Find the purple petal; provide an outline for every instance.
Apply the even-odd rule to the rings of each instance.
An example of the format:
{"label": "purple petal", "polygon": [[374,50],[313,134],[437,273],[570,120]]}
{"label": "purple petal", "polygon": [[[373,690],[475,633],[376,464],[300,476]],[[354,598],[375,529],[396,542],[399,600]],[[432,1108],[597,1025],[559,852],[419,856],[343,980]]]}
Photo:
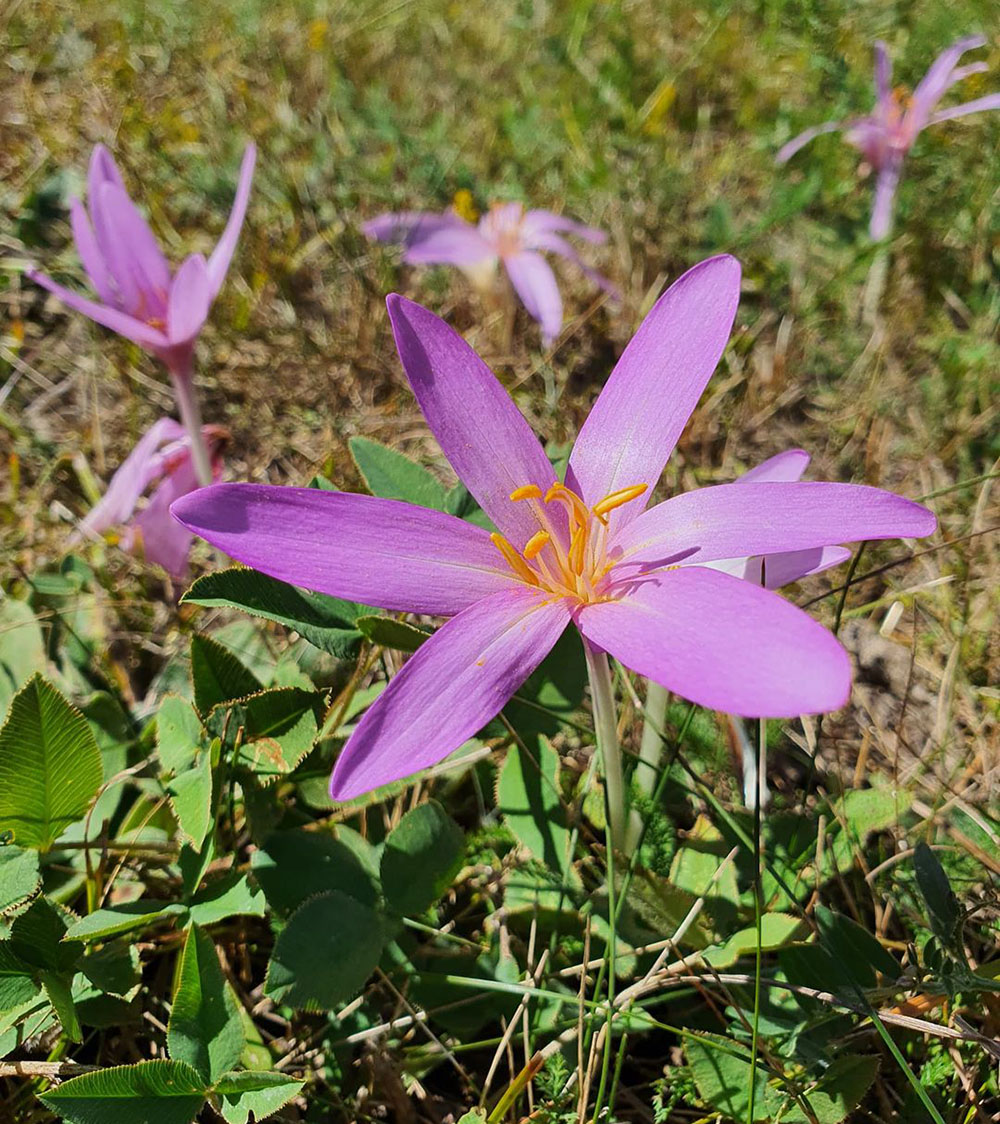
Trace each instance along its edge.
{"label": "purple petal", "polygon": [[94,289],[104,304],[115,305],[117,298],[117,293],[113,279],[104,261],[91,225],[89,215],[81,202],[75,198],[70,201],[71,226],[76,247],[85,271]]}
{"label": "purple petal", "polygon": [[935,113],[930,118],[927,124],[935,124],[940,122],[965,116],[970,114],[993,109],[1000,109],[1000,93],[994,93],[949,108]]}
{"label": "purple petal", "polygon": [[614,560],[616,578],[670,565],[696,565],[713,560],[764,555],[873,539],[922,537],[933,532],[937,519],[927,508],[890,492],[862,485],[821,482],[741,482],[686,492],[652,508],[620,531],[609,547],[609,557]]}
{"label": "purple petal", "polygon": [[80,529],[91,534],[98,534],[131,518],[139,499],[152,480],[162,474],[163,466],[157,452],[164,443],[182,439],[185,433],[184,427],[172,418],[161,418],[144,434],[113,476],[103,497],[81,522]]}
{"label": "purple petal", "polygon": [[565,606],[525,587],[513,587],[477,602],[446,624],[412,656],[360,722],[336,762],[330,789],[334,799],[345,800],[433,765],[455,750],[496,714],[552,648],[570,620]]}
{"label": "purple petal", "polygon": [[554,273],[541,255],[532,251],[521,251],[505,255],[503,261],[512,285],[531,316],[540,324],[545,345],[550,345],[561,329],[563,318],[563,305]]}
{"label": "purple petal", "polygon": [[768,554],[764,560],[760,557],[726,559],[705,563],[706,567],[726,573],[769,589],[775,589],[836,566],[850,559],[852,552],[848,548],[830,546],[805,550]]}
{"label": "purple petal", "polygon": [[223,484],[195,491],[176,503],[171,512],[182,524],[238,561],[283,581],[339,597],[399,611],[445,615],[456,614],[483,597],[517,584],[485,530],[449,515],[409,504],[362,495],[300,488],[245,484]]}
{"label": "purple petal", "polygon": [[724,254],[704,261],[687,271],[659,299],[626,348],[595,403],[580,432],[570,458],[568,480],[590,507],[612,491],[643,483],[649,485],[647,495],[610,513],[608,519],[612,529],[641,512],[725,347],[735,316],[740,286],[740,263]]}
{"label": "purple petal", "polygon": [[891,95],[891,83],[892,65],[887,46],[884,41],[878,40],[874,43],[875,63],[875,83],[877,100],[880,105],[887,103]]}
{"label": "purple petal", "polygon": [[199,488],[189,441],[169,469],[160,485],[155,489],[143,511],[134,519],[133,524],[138,533],[143,557],[149,562],[160,566],[176,579],[182,579],[186,573],[193,534],[171,517],[170,509],[173,502]]}
{"label": "purple petal", "polygon": [[926,125],[934,107],[952,83],[952,74],[962,54],[972,49],[985,45],[986,38],[977,34],[959,40],[939,54],[915,89],[906,116],[907,129],[911,139]]}
{"label": "purple petal", "polygon": [[845,122],[831,121],[807,129],[784,145],[777,153],[775,159],[779,165],[787,162],[791,157],[812,140],[821,135],[840,130],[845,126]]}
{"label": "purple petal", "polygon": [[541,232],[531,237],[531,248],[556,253],[578,266],[588,279],[614,297],[618,299],[620,295],[616,286],[601,274],[587,265],[581,258],[573,246],[558,234]]}
{"label": "purple petal", "polygon": [[870,237],[876,242],[881,241],[889,236],[892,224],[895,196],[901,176],[903,161],[902,153],[893,153],[877,173],[875,192],[869,230]]}
{"label": "purple petal", "polygon": [[94,148],[90,160],[88,172],[88,202],[92,208],[101,185],[107,181],[118,186],[122,191],[126,191],[123,179],[108,149],[102,144],[97,144]]}
{"label": "purple petal", "polygon": [[35,271],[27,271],[26,276],[58,297],[64,304],[144,348],[155,351],[168,346],[166,335],[146,323],[116,309],[89,299],[54,282],[45,275]]}
{"label": "purple petal", "polygon": [[223,283],[234,253],[246,214],[256,159],[256,146],[250,142],[245,150],[242,160],[236,193],[230,214],[222,234],[208,260],[207,269],[212,299],[217,294]]}
{"label": "purple petal", "polygon": [[631,669],[700,705],[746,717],[779,717],[829,711],[843,706],[849,696],[851,674],[849,657],[833,635],[800,610],[769,590],[701,566],[669,571],[638,583],[627,599],[585,605],[578,614],[578,624],[585,636]]}
{"label": "purple petal", "polygon": [[90,208],[98,247],[107,267],[116,281],[122,303],[137,318],[145,320],[164,318],[170,281],[170,268],[147,224],[122,188],[107,180],[99,188]]}
{"label": "purple petal", "polygon": [[367,237],[383,243],[408,242],[411,238],[415,239],[445,230],[462,229],[471,226],[468,222],[452,211],[440,213],[410,211],[412,212],[385,212],[362,224],[362,230]]}
{"label": "purple petal", "polygon": [[470,346],[440,318],[413,302],[392,293],[386,301],[400,358],[423,414],[449,462],[498,529],[519,549],[541,528],[530,504],[508,499],[514,490],[534,483],[544,494],[555,480],[555,472],[530,427],[505,390]]}
{"label": "purple petal", "polygon": [[170,286],[166,317],[167,325],[167,335],[172,348],[192,342],[201,329],[207,317],[214,293],[204,258],[198,253],[187,258],[179,268]]}
{"label": "purple petal", "polygon": [[495,249],[482,237],[477,228],[453,212],[438,214],[422,212],[384,213],[363,224],[363,232],[369,237],[380,242],[401,243],[405,246],[404,260],[411,264],[449,264],[461,267],[479,264],[496,256]]}
{"label": "purple petal", "polygon": [[771,457],[743,474],[736,482],[741,483],[782,482],[791,482],[798,481],[809,464],[810,456],[806,451],[799,449],[790,449]]}
{"label": "purple petal", "polygon": [[594,244],[604,243],[607,239],[607,234],[603,230],[582,224],[566,217],[543,209],[530,209],[524,215],[521,227],[525,240],[531,244],[539,233],[568,233]]}

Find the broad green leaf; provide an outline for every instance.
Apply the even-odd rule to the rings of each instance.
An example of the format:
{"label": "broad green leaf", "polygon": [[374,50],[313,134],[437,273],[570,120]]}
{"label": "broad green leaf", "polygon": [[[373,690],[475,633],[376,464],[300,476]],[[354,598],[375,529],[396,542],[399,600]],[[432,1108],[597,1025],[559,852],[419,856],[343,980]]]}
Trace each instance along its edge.
{"label": "broad green leaf", "polygon": [[921,841],[914,848],[913,863],[919,890],[926,906],[932,930],[942,945],[956,952],[964,959],[964,953],[961,947],[962,917],[958,902],[947,876],[934,852],[925,842]]}
{"label": "broad green leaf", "polygon": [[[237,766],[252,772],[259,783],[267,785],[289,774],[308,753],[317,740],[324,707],[324,697],[317,692],[287,686],[262,692],[240,701],[231,707],[232,714],[228,719],[230,734],[242,729],[242,739],[236,759]],[[210,718],[210,723],[216,723],[219,710]]]}
{"label": "broad green leaf", "polygon": [[10,940],[13,951],[24,961],[40,969],[64,972],[72,968],[81,956],[81,948],[63,942],[73,915],[58,908],[45,897],[38,897],[27,910],[18,915],[12,923]]}
{"label": "broad green leaf", "polygon": [[[375,906],[377,899],[377,879],[352,837],[357,834],[345,828],[339,828],[336,836],[324,831],[308,831],[301,829],[277,832],[267,837],[262,847],[251,855],[252,875],[264,893],[270,906],[278,913],[287,916],[308,899],[331,890],[339,890],[360,903]],[[369,846],[358,837],[361,846]]]}
{"label": "broad green leaf", "polygon": [[783,1124],[822,1124],[840,1124],[857,1108],[875,1079],[881,1060],[876,1056],[848,1056],[835,1057],[816,1085],[805,1090],[804,1095],[812,1114],[808,1116],[800,1105],[789,1096],[778,1117]]}
{"label": "broad green leaf", "polygon": [[407,812],[386,839],[381,862],[381,879],[384,893],[389,904],[400,915],[420,914],[445,892],[462,861],[464,838],[462,831],[437,802],[429,801]]}
{"label": "broad green leaf", "polygon": [[253,570],[242,568],[233,568],[199,578],[182,598],[182,603],[238,609],[257,617],[277,622],[298,633],[312,644],[338,658],[350,658],[357,653],[361,637],[354,624],[355,618],[363,607],[321,594],[305,592]]}
{"label": "broad green leaf", "polygon": [[12,845],[0,846],[0,915],[27,901],[38,888],[40,881],[38,852],[22,848]]}
{"label": "broad green leaf", "polygon": [[414,652],[432,635],[422,629],[391,617],[370,614],[358,616],[356,624],[358,628],[365,637],[374,644],[406,652]]}
{"label": "broad green leaf", "polygon": [[168,1026],[168,1050],[171,1058],[187,1063],[208,1082],[213,1082],[237,1064],[245,1043],[238,1001],[220,966],[214,943],[208,935],[196,925],[190,925],[181,958]]}
{"label": "broad green leaf", "polygon": [[815,915],[824,949],[835,961],[849,965],[853,974],[853,982],[870,987],[876,984],[876,972],[880,972],[893,982],[900,974],[900,968],[894,957],[881,944],[874,935],[850,918],[817,904]]}
{"label": "broad green leaf", "polygon": [[13,699],[5,725],[0,730],[0,832],[11,831],[18,846],[48,850],[66,827],[85,816],[103,780],[102,758],[87,720],[39,675],[35,675]]}
{"label": "broad green leaf", "polygon": [[9,941],[0,941],[0,1013],[7,1013],[35,999],[39,994],[41,989],[31,965],[24,963],[17,955]]}
{"label": "broad green leaf", "polygon": [[[707,950],[704,954],[704,960],[717,969],[730,966],[743,956],[755,952],[757,945],[756,927],[748,927],[738,931],[729,937],[723,944]],[[761,920],[761,948],[767,952],[788,945],[802,929],[804,923],[797,917],[782,913],[766,913]]]}
{"label": "broad green leaf", "polygon": [[147,929],[159,923],[184,917],[188,912],[185,906],[176,902],[166,903],[144,900],[116,906],[98,909],[70,925],[65,934],[66,941],[93,941]]}
{"label": "broad green leaf", "polygon": [[309,900],[296,911],[277,937],[266,977],[264,992],[279,1003],[312,1010],[327,1010],[349,999],[360,990],[380,959],[382,948],[382,924],[376,910],[338,890],[334,890]]}
{"label": "broad green leaf", "polygon": [[170,775],[182,773],[192,767],[204,738],[204,732],[198,715],[189,701],[177,695],[169,694],[163,698],[157,714],[156,723],[157,753],[164,773]]}
{"label": "broad green leaf", "polygon": [[45,645],[41,627],[32,608],[25,602],[13,597],[5,596],[0,599],[0,715],[4,715],[14,694],[31,675],[44,672],[46,668]]}
{"label": "broad green leaf", "polygon": [[456,1124],[487,1124],[487,1117],[484,1109],[475,1108],[463,1114],[458,1120]]}
{"label": "broad green leaf", "polygon": [[73,1042],[81,1042],[83,1038],[75,1005],[72,996],[70,979],[55,972],[43,971],[38,975],[47,997],[57,1015],[66,1037]]}
{"label": "broad green leaf", "polygon": [[172,1060],[153,1060],[131,1065],[103,1069],[72,1078],[39,1096],[43,1103],[70,1124],[192,1124],[204,1101],[208,1090],[196,1071],[183,1062]]}
{"label": "broad green leaf", "polygon": [[255,1122],[264,1120],[284,1106],[302,1089],[304,1083],[279,1072],[269,1071],[260,1072],[242,1071],[225,1074],[216,1085],[214,1091],[218,1098],[221,1114],[228,1124],[246,1124],[252,1112]]}
{"label": "broad green leaf", "polygon": [[869,835],[893,826],[908,808],[912,798],[909,792],[888,787],[848,790],[836,807],[846,826],[833,833],[826,854],[824,873],[847,870],[853,865],[856,851],[864,844]]}
{"label": "broad green leaf", "polygon": [[105,994],[120,998],[130,999],[141,981],[139,953],[135,946],[123,940],[109,942],[97,951],[91,951],[78,965],[79,970],[93,986]]}
{"label": "broad green leaf", "polygon": [[189,904],[190,918],[196,924],[204,926],[218,922],[232,916],[252,916],[263,917],[265,913],[265,895],[261,890],[251,886],[246,876],[235,871],[208,885],[194,896]]}
{"label": "broad green leaf", "polygon": [[767,1070],[763,1064],[759,1064],[754,1075],[755,1110],[751,1118],[749,1111],[749,1097],[751,1066],[746,1049],[720,1036],[712,1034],[699,1034],[684,1039],[684,1051],[700,1097],[714,1112],[722,1114],[727,1121],[770,1121],[785,1098],[768,1086]]}
{"label": "broad green leaf", "polygon": [[[679,928],[698,899],[688,891],[676,886],[668,879],[651,871],[638,868],[629,887],[627,901],[629,905],[652,931],[661,936],[671,935]],[[697,949],[704,949],[712,938],[704,921],[700,917],[687,928],[682,944]]]}
{"label": "broad green leaf", "polygon": [[207,836],[214,825],[212,755],[207,749],[202,749],[192,767],[178,773],[168,782],[167,789],[180,831],[181,838],[200,851]]}
{"label": "broad green leaf", "polygon": [[194,634],[191,643],[191,670],[196,706],[200,714],[205,716],[218,704],[260,693],[262,685],[253,673],[226,647],[206,635]]}
{"label": "broad green leaf", "polygon": [[571,864],[570,837],[559,795],[559,758],[546,737],[539,737],[534,759],[517,745],[512,745],[499,773],[496,791],[498,808],[507,826],[530,854],[551,869],[567,874]]}
{"label": "broad green leaf", "polygon": [[372,494],[384,498],[404,501],[417,505],[442,511],[446,510],[446,492],[430,472],[403,455],[367,438],[356,436],[349,440],[350,451]]}

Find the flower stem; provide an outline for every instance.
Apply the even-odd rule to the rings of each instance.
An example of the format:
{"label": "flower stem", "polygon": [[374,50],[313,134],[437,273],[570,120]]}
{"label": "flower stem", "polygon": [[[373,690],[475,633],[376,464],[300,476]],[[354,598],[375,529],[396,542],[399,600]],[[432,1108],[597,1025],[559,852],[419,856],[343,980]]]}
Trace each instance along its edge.
{"label": "flower stem", "polygon": [[625,798],[621,756],[617,735],[617,725],[611,673],[606,653],[595,649],[584,639],[584,645],[591,691],[595,730],[599,752],[603,763],[607,811],[611,842],[614,849],[622,849],[625,839]]}
{"label": "flower stem", "polygon": [[[667,689],[650,680],[647,685],[643,727],[638,760],[632,782],[644,796],[651,797],[656,787],[662,750],[663,737],[669,693]],[[642,836],[643,824],[641,813],[637,808],[631,808],[625,842],[626,853],[631,855]]]}
{"label": "flower stem", "polygon": [[192,458],[199,484],[203,486],[210,485],[213,481],[213,475],[208,447],[204,438],[200,408],[193,384],[193,364],[189,361],[185,369],[178,371],[171,370],[171,378],[173,383],[181,420],[191,440]]}

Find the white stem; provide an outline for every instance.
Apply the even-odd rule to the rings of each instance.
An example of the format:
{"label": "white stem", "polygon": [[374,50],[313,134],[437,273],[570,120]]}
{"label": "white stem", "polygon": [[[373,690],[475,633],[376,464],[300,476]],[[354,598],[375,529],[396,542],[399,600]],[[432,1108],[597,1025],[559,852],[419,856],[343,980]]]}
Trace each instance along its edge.
{"label": "white stem", "polygon": [[213,475],[209,450],[203,434],[200,408],[193,384],[193,366],[190,362],[185,370],[171,373],[181,420],[187,431],[191,441],[192,458],[199,483],[204,487],[213,483]]}
{"label": "white stem", "polygon": [[606,653],[596,650],[584,639],[584,645],[591,691],[595,731],[603,765],[608,821],[613,850],[622,850],[625,838],[625,805],[621,753],[617,735],[617,725],[611,671]]}

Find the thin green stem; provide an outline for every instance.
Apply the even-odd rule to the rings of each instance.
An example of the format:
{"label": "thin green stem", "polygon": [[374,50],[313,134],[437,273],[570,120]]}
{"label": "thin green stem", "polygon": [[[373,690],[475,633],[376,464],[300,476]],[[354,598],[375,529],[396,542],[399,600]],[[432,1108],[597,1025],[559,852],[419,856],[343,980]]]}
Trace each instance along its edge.
{"label": "thin green stem", "polygon": [[607,813],[610,830],[611,849],[622,849],[625,837],[625,797],[621,753],[617,735],[617,725],[611,671],[606,653],[595,649],[585,641],[584,646],[591,690],[595,732],[604,771]]}
{"label": "thin green stem", "polygon": [[761,825],[761,791],[760,780],[762,768],[762,752],[766,736],[766,721],[762,719],[758,721],[755,745],[755,776],[757,780],[757,794],[753,803],[754,821],[754,869],[753,882],[756,940],[754,987],[754,1001],[749,1082],[747,1124],[753,1124],[755,1106],[759,1024],[760,1016],[762,964],[762,921],[763,911]]}
{"label": "thin green stem", "polygon": [[186,369],[178,372],[170,371],[181,420],[190,438],[193,463],[200,486],[206,486],[214,482],[209,450],[203,434],[201,412],[193,382],[193,364],[189,362]]}

